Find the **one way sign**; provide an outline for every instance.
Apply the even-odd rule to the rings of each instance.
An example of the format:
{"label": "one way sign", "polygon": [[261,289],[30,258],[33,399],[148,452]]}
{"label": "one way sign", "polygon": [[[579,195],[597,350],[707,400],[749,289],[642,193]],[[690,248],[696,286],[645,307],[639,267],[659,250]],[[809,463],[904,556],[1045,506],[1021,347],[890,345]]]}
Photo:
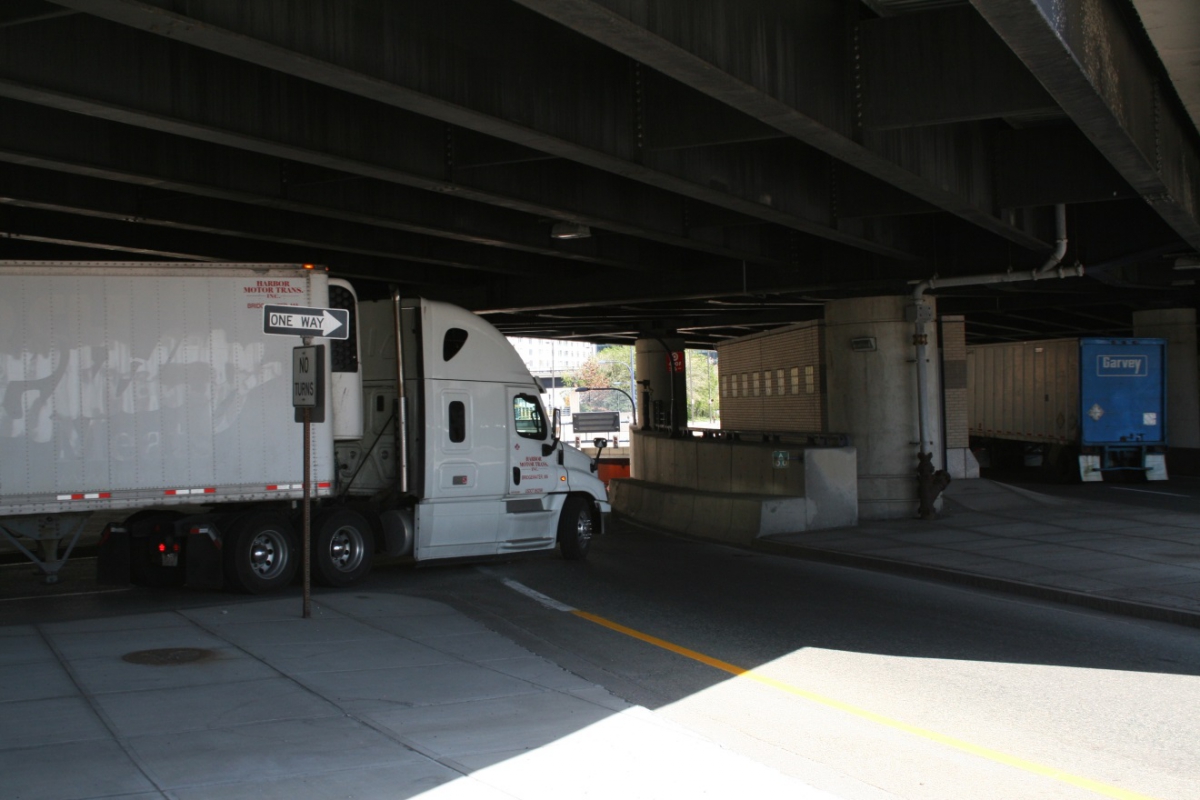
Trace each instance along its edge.
{"label": "one way sign", "polygon": [[344,309],[313,308],[294,306],[265,304],[263,308],[264,312],[264,333],[280,335],[319,336],[331,339],[349,339],[349,311]]}

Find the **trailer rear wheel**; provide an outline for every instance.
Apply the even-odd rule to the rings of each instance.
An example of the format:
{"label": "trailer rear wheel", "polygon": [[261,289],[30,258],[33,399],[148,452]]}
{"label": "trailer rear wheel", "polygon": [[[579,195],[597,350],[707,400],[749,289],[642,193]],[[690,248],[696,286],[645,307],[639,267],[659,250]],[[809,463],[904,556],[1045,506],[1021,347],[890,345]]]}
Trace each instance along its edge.
{"label": "trailer rear wheel", "polygon": [[336,587],[351,585],[366,576],[371,569],[374,552],[374,535],[369,523],[361,514],[348,508],[330,508],[318,512],[313,521],[311,549],[313,578],[322,585]]}
{"label": "trailer rear wheel", "polygon": [[570,496],[566,501],[560,514],[557,536],[563,558],[570,560],[581,560],[586,558],[590,549],[591,541],[596,528],[596,520],[593,505],[589,500],[578,496]]}
{"label": "trailer rear wheel", "polygon": [[236,518],[230,526],[233,540],[225,546],[225,569],[227,582],[233,587],[247,593],[259,594],[276,590],[289,584],[296,573],[299,550],[295,533],[291,523],[283,516],[268,512],[252,513]]}

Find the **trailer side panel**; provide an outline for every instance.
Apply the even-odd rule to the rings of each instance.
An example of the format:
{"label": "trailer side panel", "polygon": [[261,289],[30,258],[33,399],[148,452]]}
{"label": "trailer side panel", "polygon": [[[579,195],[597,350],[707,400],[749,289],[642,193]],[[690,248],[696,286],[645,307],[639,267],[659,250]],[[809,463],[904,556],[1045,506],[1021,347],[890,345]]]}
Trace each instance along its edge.
{"label": "trailer side panel", "polygon": [[1076,443],[1078,432],[1078,339],[1059,339],[1031,342],[1003,343],[971,346],[967,352],[968,373],[969,423],[971,435],[1035,443],[1060,444]]}
{"label": "trailer side panel", "polygon": [[[302,427],[294,423],[290,399],[291,350],[300,339],[263,335],[262,302],[323,306],[327,299],[325,274],[293,268],[165,267],[56,265],[0,265],[0,516],[299,496],[302,488]],[[317,433],[314,474],[319,481],[332,481],[332,437]]]}

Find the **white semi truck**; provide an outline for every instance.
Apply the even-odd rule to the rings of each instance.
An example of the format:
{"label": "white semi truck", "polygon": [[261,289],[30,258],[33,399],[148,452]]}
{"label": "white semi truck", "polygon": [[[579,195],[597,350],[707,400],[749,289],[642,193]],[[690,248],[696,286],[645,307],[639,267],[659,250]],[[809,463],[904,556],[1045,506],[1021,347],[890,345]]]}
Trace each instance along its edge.
{"label": "white semi truck", "polygon": [[264,304],[347,309],[350,337],[326,342],[324,373],[327,394],[324,421],[312,424],[309,489],[313,502],[311,549],[313,578],[324,585],[350,585],[368,573],[375,554],[430,559],[474,558],[557,548],[570,560],[586,557],[593,534],[603,533],[610,508],[593,460],[557,439],[555,422],[546,416],[539,386],[504,336],[482,318],[454,306],[382,291],[360,301],[353,286],[309,265],[55,262],[0,262],[0,534],[39,565],[51,583],[93,515],[110,521],[101,535],[98,562],[102,580],[233,588],[258,594],[291,583],[300,562],[300,502],[304,494],[303,429],[292,406],[292,350],[302,339],[264,334]]}

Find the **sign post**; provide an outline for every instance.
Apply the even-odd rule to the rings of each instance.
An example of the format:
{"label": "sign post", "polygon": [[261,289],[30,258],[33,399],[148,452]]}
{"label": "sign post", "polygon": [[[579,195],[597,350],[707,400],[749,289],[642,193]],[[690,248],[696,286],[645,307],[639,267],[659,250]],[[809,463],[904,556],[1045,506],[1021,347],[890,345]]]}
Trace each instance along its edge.
{"label": "sign post", "polygon": [[311,425],[325,421],[325,346],[311,344],[314,336],[343,340],[349,338],[349,310],[265,304],[263,308],[264,333],[275,335],[297,335],[302,337],[303,346],[293,348],[292,400],[295,421],[303,423],[303,494],[302,505],[303,523],[302,561],[303,583],[303,619],[311,618]]}
{"label": "sign post", "polygon": [[323,422],[324,368],[324,347],[311,345],[312,337],[306,335],[303,339],[304,345],[293,349],[293,405],[303,425],[303,490],[302,511],[303,527],[302,560],[303,582],[303,619],[311,618],[311,428],[314,408],[320,409]]}
{"label": "sign post", "polygon": [[303,441],[304,461],[303,480],[304,484],[302,505],[303,513],[302,554],[303,585],[302,618],[307,619],[311,617],[311,505],[310,500],[311,472],[311,408],[305,407],[303,411]]}

